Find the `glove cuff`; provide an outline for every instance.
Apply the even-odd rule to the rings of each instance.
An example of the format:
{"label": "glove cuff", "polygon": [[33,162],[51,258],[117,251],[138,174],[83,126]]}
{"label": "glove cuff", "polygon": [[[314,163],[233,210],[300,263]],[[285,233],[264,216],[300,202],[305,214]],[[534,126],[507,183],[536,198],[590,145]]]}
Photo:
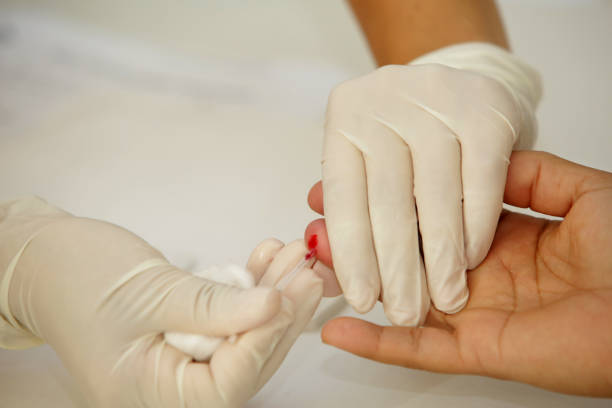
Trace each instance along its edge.
{"label": "glove cuff", "polygon": [[508,51],[500,47],[488,43],[470,42],[445,47],[424,55],[410,62],[409,65],[438,64],[458,69],[471,71],[491,78],[497,81],[505,87],[513,97],[519,107],[522,117],[522,125],[516,142],[514,146],[515,149],[528,149],[532,147],[535,141],[537,133],[537,126],[535,111],[541,98],[542,90],[540,76],[536,70]]}
{"label": "glove cuff", "polygon": [[[31,325],[22,326],[14,316],[10,309],[9,299],[11,282],[20,257],[32,240],[47,226],[70,215],[50,205],[38,197],[27,197],[16,200],[0,203],[0,338],[0,347],[10,349],[23,349],[40,345],[45,342],[32,333]],[[25,299],[20,299],[19,303],[23,306]]]}

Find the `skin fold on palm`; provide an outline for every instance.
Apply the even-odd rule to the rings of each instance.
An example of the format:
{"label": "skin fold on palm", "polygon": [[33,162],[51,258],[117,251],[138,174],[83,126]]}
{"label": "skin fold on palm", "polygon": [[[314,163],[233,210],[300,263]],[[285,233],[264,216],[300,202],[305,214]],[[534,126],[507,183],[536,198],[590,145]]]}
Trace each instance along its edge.
{"label": "skin fold on palm", "polygon": [[[355,318],[338,318],[327,323],[322,332],[324,342],[361,356],[386,363],[439,372],[476,374],[523,382],[560,392],[612,397],[612,174],[578,165],[542,152],[515,152],[511,158],[504,200],[508,204],[530,208],[539,213],[562,217],[562,220],[550,220],[504,211],[500,218],[494,241],[486,259],[468,274],[469,302],[462,311],[453,315],[446,315],[432,308],[424,326],[419,328],[380,326]],[[319,237],[318,259],[331,265],[332,261],[325,237],[324,220],[316,220],[307,227],[306,236],[316,233]],[[315,211],[322,210],[322,194],[318,184],[310,192],[309,201]]]}

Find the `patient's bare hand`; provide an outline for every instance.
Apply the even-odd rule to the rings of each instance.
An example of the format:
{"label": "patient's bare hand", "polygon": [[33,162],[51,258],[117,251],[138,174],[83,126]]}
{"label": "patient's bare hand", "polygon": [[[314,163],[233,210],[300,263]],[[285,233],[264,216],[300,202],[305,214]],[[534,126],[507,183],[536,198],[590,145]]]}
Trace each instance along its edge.
{"label": "patient's bare hand", "polygon": [[[552,221],[506,212],[501,217],[491,250],[482,264],[468,274],[470,299],[465,309],[454,315],[446,315],[434,309],[430,310],[425,328],[383,327],[355,318],[338,318],[327,323],[321,334],[324,342],[361,356],[387,363],[440,372],[477,374],[518,381],[561,392],[598,396],[612,396],[612,174],[581,166],[548,154],[536,152],[516,152],[512,155],[505,194],[505,202],[546,214],[563,217],[563,221]],[[306,235],[319,234],[318,258],[331,264],[331,255],[326,244],[324,222],[318,219],[308,227]],[[322,196],[316,185],[309,198],[314,209],[321,208]]]}

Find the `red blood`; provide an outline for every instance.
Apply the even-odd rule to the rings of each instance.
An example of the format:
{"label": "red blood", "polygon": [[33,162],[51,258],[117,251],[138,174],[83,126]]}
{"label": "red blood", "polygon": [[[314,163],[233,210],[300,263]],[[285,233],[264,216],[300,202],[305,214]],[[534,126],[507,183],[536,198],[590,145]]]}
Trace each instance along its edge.
{"label": "red blood", "polygon": [[308,245],[308,249],[315,249],[318,244],[318,239],[317,234],[313,234],[310,238],[307,245]]}
{"label": "red blood", "polygon": [[316,234],[313,234],[308,241],[308,244],[307,244],[309,251],[306,255],[305,258],[307,260],[311,258],[316,255],[316,247],[318,243],[318,238]]}
{"label": "red blood", "polygon": [[315,256],[316,252],[316,249],[311,249],[305,256],[305,260],[308,260],[314,256]]}

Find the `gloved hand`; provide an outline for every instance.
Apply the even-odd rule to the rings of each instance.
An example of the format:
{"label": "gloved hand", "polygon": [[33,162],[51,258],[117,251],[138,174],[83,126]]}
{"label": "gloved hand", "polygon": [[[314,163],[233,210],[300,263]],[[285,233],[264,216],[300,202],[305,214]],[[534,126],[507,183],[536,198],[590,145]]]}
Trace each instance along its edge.
{"label": "gloved hand", "polygon": [[[149,407],[239,407],[270,378],[317,307],[323,290],[321,280],[308,268],[297,275],[282,293],[271,286],[307,253],[302,241],[284,247],[279,241],[265,241],[252,255],[248,266],[260,286],[246,290],[216,283],[193,276],[169,264],[160,253],[138,237],[114,225],[94,220],[73,217],[36,199],[0,204],[0,345],[10,348],[21,348],[45,342],[49,343],[75,378],[93,406],[104,407],[144,406]],[[216,350],[208,364],[194,362],[192,358],[163,342],[163,334],[166,330],[224,337],[238,334],[235,343],[225,342]]]}
{"label": "gloved hand", "polygon": [[[170,332],[164,332],[164,340],[169,344],[190,356],[195,360],[208,362],[218,347],[224,342],[228,340],[233,343],[237,339],[235,335],[228,338],[224,337],[215,337],[188,333]],[[216,266],[212,266],[202,270],[193,272],[194,275],[207,280],[244,289],[249,289],[254,287],[255,283],[253,274],[247,270],[237,265],[230,264],[220,267]]]}
{"label": "gloved hand", "polygon": [[[399,325],[417,325],[423,322],[430,304],[429,294],[436,308],[447,313],[458,312],[467,303],[466,269],[474,268],[483,260],[490,246],[501,209],[507,167],[512,149],[530,147],[535,135],[534,110],[541,95],[538,74],[508,52],[496,46],[480,43],[467,43],[442,49],[419,58],[407,66],[387,66],[365,76],[340,84],[331,93],[328,105],[322,165],[324,208],[334,267],[347,301],[359,312],[369,312],[381,293],[386,315],[392,323]],[[419,232],[422,239],[423,264],[419,247]]]}
{"label": "gloved hand", "polygon": [[[505,192],[505,203],[563,219],[551,220],[503,211],[493,243],[486,259],[467,276],[472,290],[468,304],[461,312],[448,316],[432,309],[424,326],[417,328],[381,326],[358,319],[347,317],[332,320],[322,329],[322,339],[326,343],[361,356],[389,364],[444,373],[477,375],[522,382],[558,392],[612,398],[612,323],[612,180],[612,173],[582,166],[543,152],[513,152]],[[318,254],[324,257],[328,249],[322,241]],[[610,406],[610,401],[601,400],[602,406]]]}

